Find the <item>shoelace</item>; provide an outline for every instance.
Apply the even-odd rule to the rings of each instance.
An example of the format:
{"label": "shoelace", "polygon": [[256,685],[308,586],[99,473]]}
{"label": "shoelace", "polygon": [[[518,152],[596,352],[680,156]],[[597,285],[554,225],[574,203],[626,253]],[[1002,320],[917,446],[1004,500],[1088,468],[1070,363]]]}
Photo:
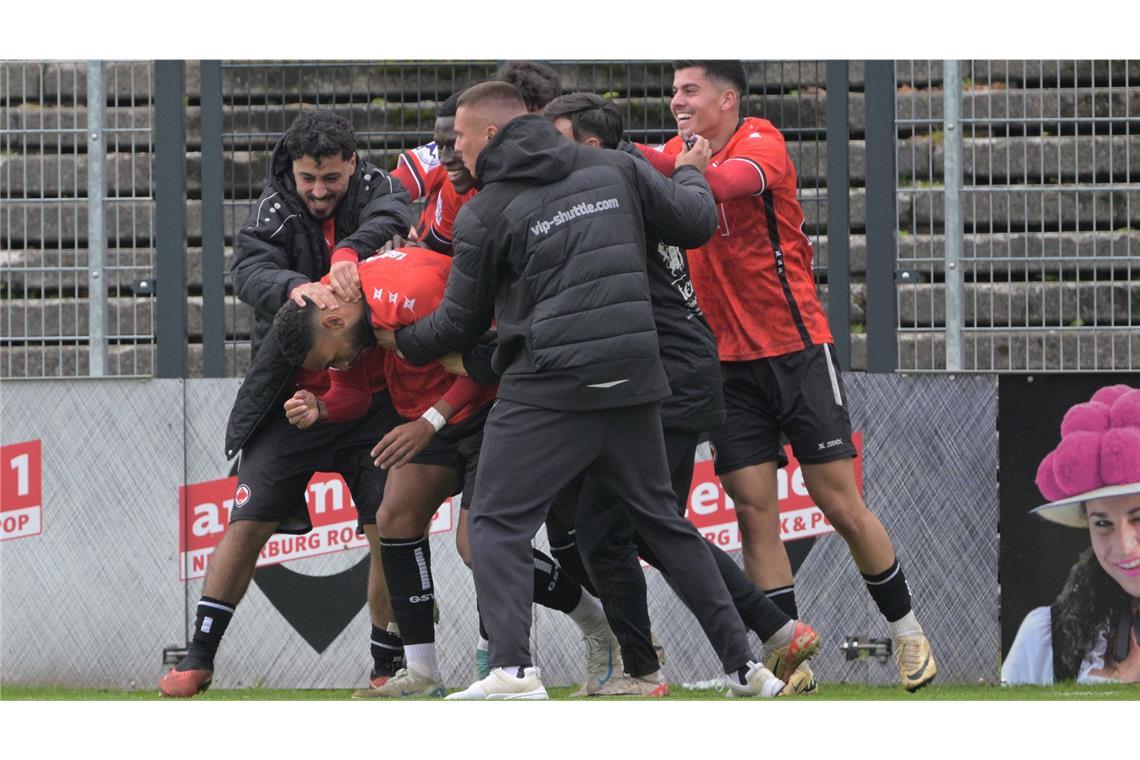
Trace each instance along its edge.
{"label": "shoelace", "polygon": [[912,646],[903,641],[896,652],[897,661],[900,666],[912,671],[916,669],[922,664],[921,651],[917,641]]}

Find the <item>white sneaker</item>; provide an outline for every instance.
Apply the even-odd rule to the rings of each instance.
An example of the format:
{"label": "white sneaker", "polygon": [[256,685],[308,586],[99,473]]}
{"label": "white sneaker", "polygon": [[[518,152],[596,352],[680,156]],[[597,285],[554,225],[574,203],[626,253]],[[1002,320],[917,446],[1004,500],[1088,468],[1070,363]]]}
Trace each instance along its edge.
{"label": "white sneaker", "polygon": [[421,697],[440,697],[444,695],[443,684],[430,676],[409,667],[400,669],[393,676],[380,686],[356,691],[351,695],[355,699],[390,698]]}
{"label": "white sneaker", "polygon": [[581,688],[571,696],[583,697],[595,694],[611,677],[622,675],[624,668],[618,641],[609,626],[605,625],[596,631],[584,636],[586,651],[586,678]]}
{"label": "white sneaker", "polygon": [[749,661],[744,684],[739,683],[735,677],[730,675],[728,679],[729,690],[726,697],[760,697],[765,698],[777,696],[785,687],[785,683],[776,677],[770,670],[759,663]]}
{"label": "white sneaker", "polygon": [[535,667],[526,667],[522,679],[508,673],[502,668],[494,668],[487,677],[474,683],[466,689],[446,696],[446,700],[492,700],[507,699],[530,700],[545,700],[549,697],[540,679],[539,669]]}

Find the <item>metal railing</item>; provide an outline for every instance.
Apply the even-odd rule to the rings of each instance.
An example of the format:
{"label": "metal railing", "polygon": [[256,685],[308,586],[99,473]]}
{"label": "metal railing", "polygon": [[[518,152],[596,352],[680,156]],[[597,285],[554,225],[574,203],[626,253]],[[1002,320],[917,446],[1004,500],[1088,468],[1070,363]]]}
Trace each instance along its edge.
{"label": "metal railing", "polygon": [[152,276],[153,196],[150,174],[151,134],[151,65],[142,63],[61,62],[5,62],[0,65],[0,147],[0,295],[3,326],[0,330],[0,377],[150,375],[153,338],[152,299],[138,283]]}
{"label": "metal railing", "polygon": [[[1139,63],[1131,62],[768,62],[748,62],[750,91],[745,112],[770,119],[785,134],[798,175],[817,276],[843,366],[874,371],[1030,371],[1135,369],[1140,363],[1137,221]],[[336,107],[353,119],[364,155],[390,169],[400,151],[431,140],[435,109],[452,91],[494,74],[496,61],[354,62],[189,62],[164,77],[182,84],[170,99],[178,113],[158,120],[155,63],[0,62],[0,226],[0,378],[159,374],[164,345],[174,353],[175,375],[241,376],[248,365],[249,309],[233,296],[229,273],[234,235],[264,183],[270,150],[301,106]],[[553,61],[565,91],[584,90],[605,94],[621,106],[631,138],[654,144],[672,135],[670,63],[659,61]],[[165,212],[163,229],[154,227],[156,197],[175,200],[186,232],[168,249],[158,244],[177,220]],[[179,295],[156,298],[157,248],[184,269],[157,281]],[[183,184],[164,196],[153,176],[156,166]],[[175,333],[156,353],[164,302]]]}
{"label": "metal railing", "polygon": [[918,371],[1120,371],[1140,367],[1140,184],[1140,63],[1105,61],[993,61],[933,62],[897,62],[899,156],[898,179],[899,278],[898,293],[900,368]]}

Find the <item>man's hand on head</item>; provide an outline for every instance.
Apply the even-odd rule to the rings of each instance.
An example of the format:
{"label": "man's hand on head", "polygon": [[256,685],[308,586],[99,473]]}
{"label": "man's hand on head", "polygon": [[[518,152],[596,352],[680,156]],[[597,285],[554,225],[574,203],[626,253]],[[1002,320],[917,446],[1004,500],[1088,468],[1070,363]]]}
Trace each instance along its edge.
{"label": "man's hand on head", "polygon": [[409,230],[409,236],[407,238],[397,235],[378,249],[376,253],[385,253],[399,248],[416,247],[427,248],[426,244],[418,240],[414,228]]}
{"label": "man's hand on head", "polygon": [[693,135],[691,139],[685,141],[685,148],[677,157],[674,169],[678,169],[684,166],[693,166],[703,174],[711,157],[711,147],[708,140],[698,135]]}
{"label": "man's hand on head", "polygon": [[335,295],[348,302],[358,302],[361,298],[360,281],[356,263],[349,261],[340,261],[331,265],[329,273],[329,280],[331,288]]}
{"label": "man's hand on head", "polygon": [[305,297],[322,309],[339,309],[339,301],[335,293],[330,287],[319,282],[312,282],[296,286],[290,293],[289,298],[300,306],[305,307]]}

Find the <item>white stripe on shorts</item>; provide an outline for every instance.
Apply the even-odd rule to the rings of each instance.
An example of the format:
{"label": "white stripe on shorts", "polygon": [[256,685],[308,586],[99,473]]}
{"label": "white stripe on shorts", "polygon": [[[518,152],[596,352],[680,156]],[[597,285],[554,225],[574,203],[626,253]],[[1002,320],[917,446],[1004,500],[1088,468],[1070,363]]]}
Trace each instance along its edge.
{"label": "white stripe on shorts", "polygon": [[822,346],[824,348],[833,395],[836,405],[842,407],[843,403],[838,381],[837,373],[831,356],[830,347],[827,343]]}

